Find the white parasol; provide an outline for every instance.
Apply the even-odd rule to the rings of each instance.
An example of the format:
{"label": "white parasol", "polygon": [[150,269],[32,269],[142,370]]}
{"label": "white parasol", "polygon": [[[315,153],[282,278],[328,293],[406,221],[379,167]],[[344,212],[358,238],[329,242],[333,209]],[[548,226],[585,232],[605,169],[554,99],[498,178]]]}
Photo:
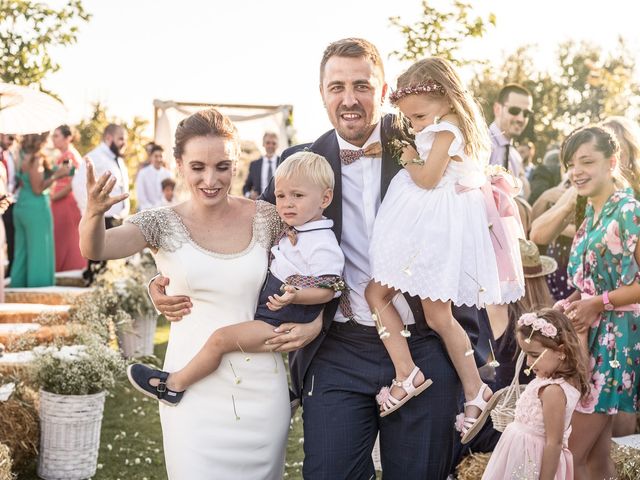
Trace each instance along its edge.
{"label": "white parasol", "polygon": [[20,135],[47,132],[67,122],[67,111],[63,104],[51,96],[34,89],[27,87],[4,83],[0,83],[0,133]]}

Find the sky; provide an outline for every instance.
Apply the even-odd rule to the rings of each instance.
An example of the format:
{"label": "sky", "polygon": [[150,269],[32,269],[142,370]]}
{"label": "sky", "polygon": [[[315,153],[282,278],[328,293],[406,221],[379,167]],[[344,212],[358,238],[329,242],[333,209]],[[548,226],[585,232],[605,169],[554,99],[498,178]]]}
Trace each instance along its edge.
{"label": "sky", "polygon": [[[69,109],[69,121],[74,123],[91,114],[91,103],[99,101],[107,106],[109,113],[127,121],[136,115],[152,120],[154,99],[225,104],[292,104],[298,141],[311,141],[331,127],[324,112],[318,88],[318,67],[323,50],[331,41],[350,36],[365,37],[377,46],[385,60],[387,81],[393,86],[396,78],[408,65],[389,58],[389,52],[403,47],[402,36],[389,24],[389,16],[400,16],[406,24],[420,19],[421,0],[325,0],[319,1],[289,0],[179,0],[84,0],[85,7],[93,16],[89,23],[81,25],[77,44],[52,52],[61,69],[43,82],[46,88],[57,93]],[[610,49],[614,48],[618,35],[625,37],[640,59],[640,37],[637,33],[639,7],[623,0],[612,0],[605,3],[588,0],[539,1],[503,0],[484,1],[470,0],[476,14],[496,13],[497,23],[482,39],[474,39],[464,44],[462,54],[467,58],[485,58],[497,62],[523,44],[535,45],[536,61],[543,67],[551,66],[558,43],[568,39],[589,40]],[[432,0],[431,4],[446,8],[452,4],[446,0]]]}

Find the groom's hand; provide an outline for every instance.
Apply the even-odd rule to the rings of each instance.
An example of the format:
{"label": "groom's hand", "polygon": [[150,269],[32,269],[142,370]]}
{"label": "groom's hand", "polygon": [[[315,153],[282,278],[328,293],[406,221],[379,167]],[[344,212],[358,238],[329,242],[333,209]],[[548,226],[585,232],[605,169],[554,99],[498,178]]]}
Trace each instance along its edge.
{"label": "groom's hand", "polygon": [[274,330],[276,336],[266,341],[266,344],[272,346],[274,351],[281,352],[290,352],[304,347],[316,338],[320,332],[322,327],[322,311],[319,316],[312,322],[303,324],[297,323],[284,323]]}
{"label": "groom's hand", "polygon": [[149,294],[156,308],[163,314],[168,321],[179,321],[184,316],[190,313],[192,306],[189,296],[170,296],[166,295],[165,287],[169,284],[169,278],[159,275],[151,281],[149,285]]}

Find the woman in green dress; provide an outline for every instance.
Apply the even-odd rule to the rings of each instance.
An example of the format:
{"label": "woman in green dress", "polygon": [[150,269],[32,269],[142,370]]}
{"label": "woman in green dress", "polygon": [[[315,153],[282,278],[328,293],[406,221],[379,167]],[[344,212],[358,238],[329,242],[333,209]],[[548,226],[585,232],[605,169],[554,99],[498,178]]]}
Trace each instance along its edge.
{"label": "woman in green dress", "polygon": [[18,199],[14,207],[15,241],[15,250],[11,273],[11,287],[33,287],[50,286],[55,284],[55,261],[52,217],[48,190],[55,180],[69,175],[71,169],[66,165],[52,172],[45,156],[41,150],[49,134],[24,135],[18,158],[18,165],[16,176],[20,183],[20,189]]}
{"label": "woman in green dress", "polygon": [[640,204],[617,171],[620,147],[613,133],[601,127],[591,126],[575,130],[564,140],[561,151],[561,158],[578,193],[588,199],[585,218],[575,236],[568,267],[569,282],[577,290],[558,304],[574,323],[578,332],[584,334],[588,349],[592,384],[590,394],[576,410],[572,421],[573,430],[569,444],[574,457],[575,477],[582,479],[615,478],[615,470],[609,454],[613,417],[618,411],[635,412],[637,408],[640,377],[640,250],[638,243],[640,232]]}

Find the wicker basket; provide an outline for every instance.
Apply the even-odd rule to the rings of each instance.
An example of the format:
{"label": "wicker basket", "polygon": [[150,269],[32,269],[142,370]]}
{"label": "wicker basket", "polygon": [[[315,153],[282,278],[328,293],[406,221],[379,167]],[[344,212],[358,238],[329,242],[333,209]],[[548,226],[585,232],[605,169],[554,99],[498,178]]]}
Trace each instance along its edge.
{"label": "wicker basket", "polygon": [[514,420],[516,403],[526,386],[521,386],[519,382],[519,376],[525,356],[524,352],[521,351],[516,362],[514,377],[510,385],[499,391],[495,394],[501,394],[501,398],[498,401],[497,405],[492,409],[490,413],[494,428],[498,431],[503,432],[508,424]]}
{"label": "wicker basket", "polygon": [[124,327],[118,330],[118,341],[124,357],[129,358],[133,358],[152,355],[154,354],[154,337],[157,325],[157,315],[152,314],[142,318],[134,320],[133,324]]}
{"label": "wicker basket", "polygon": [[101,427],[106,393],[102,392],[91,395],[59,395],[40,390],[40,419],[41,423],[40,452],[38,466],[38,476],[46,480],[80,480],[92,477],[96,473]]}

